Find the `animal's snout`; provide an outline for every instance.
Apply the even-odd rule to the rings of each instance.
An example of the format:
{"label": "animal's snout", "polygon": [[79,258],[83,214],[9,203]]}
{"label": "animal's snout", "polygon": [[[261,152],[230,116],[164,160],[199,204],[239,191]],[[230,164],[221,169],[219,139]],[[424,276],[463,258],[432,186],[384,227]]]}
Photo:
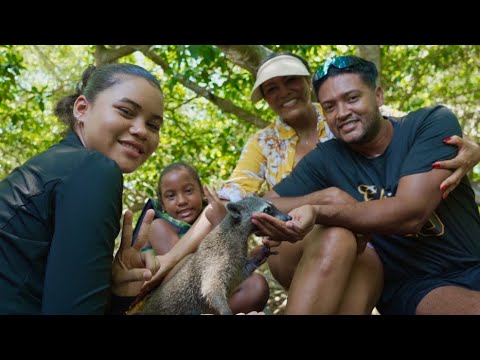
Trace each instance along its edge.
{"label": "animal's snout", "polygon": [[290,215],[282,214],[282,216],[281,220],[286,221],[292,220],[292,217]]}

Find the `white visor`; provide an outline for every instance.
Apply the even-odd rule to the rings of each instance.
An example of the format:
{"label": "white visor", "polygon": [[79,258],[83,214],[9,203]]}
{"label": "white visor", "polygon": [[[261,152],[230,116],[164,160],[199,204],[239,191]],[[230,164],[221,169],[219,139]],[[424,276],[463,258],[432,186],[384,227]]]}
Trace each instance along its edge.
{"label": "white visor", "polygon": [[301,60],[293,56],[287,55],[279,55],[269,60],[262,65],[257,72],[257,77],[250,97],[253,103],[260,101],[264,97],[260,88],[261,85],[266,81],[275,77],[282,76],[310,76],[310,74],[306,67]]}

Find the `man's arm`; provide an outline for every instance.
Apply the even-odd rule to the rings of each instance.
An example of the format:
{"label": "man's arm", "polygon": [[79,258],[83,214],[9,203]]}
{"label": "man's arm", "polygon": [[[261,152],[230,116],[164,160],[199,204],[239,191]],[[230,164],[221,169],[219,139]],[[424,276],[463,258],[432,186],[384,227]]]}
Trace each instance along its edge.
{"label": "man's arm", "polygon": [[400,179],[398,188],[395,197],[344,205],[314,205],[316,212],[316,222],[324,225],[345,227],[355,232],[364,233],[393,234],[403,234],[418,233],[442,199],[442,193],[439,186],[452,172],[441,169],[434,169],[428,172],[405,176]]}
{"label": "man's arm", "polygon": [[306,195],[297,197],[280,197],[273,189],[263,197],[271,202],[282,211],[287,213],[298,207],[305,205],[335,205],[346,204],[356,202],[356,200],[344,191],[334,187],[316,191]]}
{"label": "man's arm", "polygon": [[[351,202],[333,205],[314,205],[300,206],[289,213],[294,219],[285,223],[263,213],[254,214],[252,218],[262,234],[276,240],[298,241],[313,222],[322,225],[344,227],[356,233],[399,234],[409,234],[418,232],[438,205],[442,196],[439,185],[451,172],[447,170],[434,169],[429,172],[405,176],[400,179],[399,186],[395,197],[364,202]],[[282,198],[272,191],[269,195],[271,201],[286,206],[298,205],[304,197],[294,198]],[[309,208],[313,208],[314,214],[310,215]]]}

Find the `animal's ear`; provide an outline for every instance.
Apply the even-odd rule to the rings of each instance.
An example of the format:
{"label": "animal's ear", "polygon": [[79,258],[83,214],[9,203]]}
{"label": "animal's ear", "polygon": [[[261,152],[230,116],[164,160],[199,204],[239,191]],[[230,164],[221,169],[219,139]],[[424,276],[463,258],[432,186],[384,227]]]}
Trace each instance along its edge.
{"label": "animal's ear", "polygon": [[241,220],[241,213],[244,208],[245,207],[236,203],[230,202],[226,204],[226,207],[231,216],[235,222],[240,222]]}

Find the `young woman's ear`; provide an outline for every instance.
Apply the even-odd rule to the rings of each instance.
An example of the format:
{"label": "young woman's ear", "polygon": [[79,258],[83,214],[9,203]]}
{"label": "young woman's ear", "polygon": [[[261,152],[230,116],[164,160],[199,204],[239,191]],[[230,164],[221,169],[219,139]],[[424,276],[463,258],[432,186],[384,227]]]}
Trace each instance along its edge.
{"label": "young woman's ear", "polygon": [[73,114],[76,119],[80,121],[83,116],[86,112],[88,108],[89,104],[85,96],[84,95],[80,95],[76,100],[73,106]]}

